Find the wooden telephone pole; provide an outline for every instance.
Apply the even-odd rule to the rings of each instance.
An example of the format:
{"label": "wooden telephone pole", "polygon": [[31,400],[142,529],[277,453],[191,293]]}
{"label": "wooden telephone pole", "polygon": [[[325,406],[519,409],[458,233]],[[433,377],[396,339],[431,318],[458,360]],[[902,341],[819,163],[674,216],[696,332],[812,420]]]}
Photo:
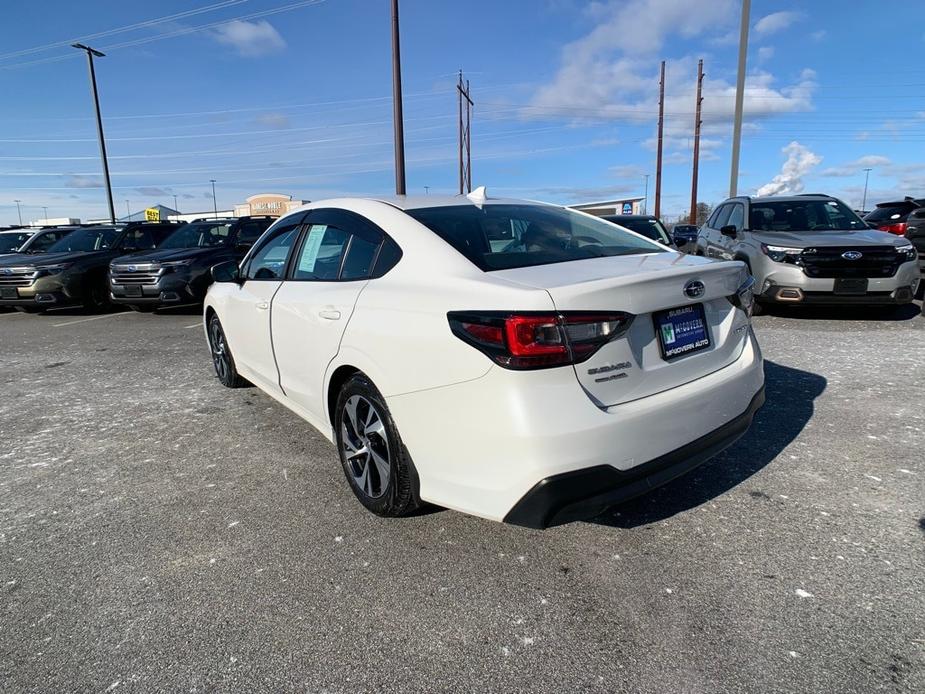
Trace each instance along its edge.
{"label": "wooden telephone pole", "polygon": [[701,118],[702,90],[702,85],[704,76],[703,69],[703,61],[701,58],[698,63],[698,75],[694,131],[693,160],[693,167],[690,214],[689,223],[697,225],[697,202],[699,155],[700,144]]}

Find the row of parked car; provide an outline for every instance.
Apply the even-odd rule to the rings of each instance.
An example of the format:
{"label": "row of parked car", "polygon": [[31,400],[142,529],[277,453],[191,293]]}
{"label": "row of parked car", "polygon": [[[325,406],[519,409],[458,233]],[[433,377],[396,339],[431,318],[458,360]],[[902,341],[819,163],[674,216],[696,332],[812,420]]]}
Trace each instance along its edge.
{"label": "row of parked car", "polygon": [[706,223],[699,227],[687,224],[677,224],[669,231],[655,216],[619,215],[607,219],[681,251],[711,258],[743,261],[756,281],[756,312],[771,303],[798,304],[899,305],[911,302],[915,297],[925,263],[925,199],[906,198],[901,201],[881,203],[863,219],[840,200],[821,194],[766,198],[743,196],[728,199],[715,208]]}
{"label": "row of parked car", "polygon": [[214,265],[231,260],[239,260],[275,219],[268,216],[201,219],[190,223],[161,221],[0,232],[0,306],[12,307],[25,312],[38,312],[54,307],[82,305],[90,309],[100,309],[110,303],[124,304],[138,311],[169,305],[201,302],[211,281],[210,269]]}

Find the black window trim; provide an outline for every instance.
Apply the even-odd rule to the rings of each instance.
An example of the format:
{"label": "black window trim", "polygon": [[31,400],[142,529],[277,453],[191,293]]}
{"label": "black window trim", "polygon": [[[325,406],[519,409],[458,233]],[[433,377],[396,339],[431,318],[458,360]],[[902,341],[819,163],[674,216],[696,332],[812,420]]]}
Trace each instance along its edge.
{"label": "black window trim", "polygon": [[[286,282],[362,282],[378,278],[386,274],[391,267],[381,274],[377,274],[379,257],[388,242],[392,242],[399,251],[399,260],[401,256],[401,248],[384,230],[367,218],[353,211],[337,208],[318,208],[309,211],[303,221],[303,226],[300,236],[296,242],[296,249],[289,261],[285,277]],[[341,258],[336,279],[295,278],[296,263],[312,225],[323,225],[335,227],[347,233],[349,237]],[[370,265],[368,277],[342,279],[343,269],[355,235],[370,242],[377,242],[377,247]]]}

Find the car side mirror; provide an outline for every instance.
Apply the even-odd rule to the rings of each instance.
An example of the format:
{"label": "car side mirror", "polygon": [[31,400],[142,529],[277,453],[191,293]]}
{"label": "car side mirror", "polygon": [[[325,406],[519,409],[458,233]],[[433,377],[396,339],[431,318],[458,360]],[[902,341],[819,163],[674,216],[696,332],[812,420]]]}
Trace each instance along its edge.
{"label": "car side mirror", "polygon": [[730,238],[736,238],[738,233],[737,229],[735,225],[729,225],[721,227],[720,231],[721,234]]}
{"label": "car side mirror", "polygon": [[240,270],[237,261],[226,261],[213,266],[210,271],[214,281],[218,283],[240,283]]}

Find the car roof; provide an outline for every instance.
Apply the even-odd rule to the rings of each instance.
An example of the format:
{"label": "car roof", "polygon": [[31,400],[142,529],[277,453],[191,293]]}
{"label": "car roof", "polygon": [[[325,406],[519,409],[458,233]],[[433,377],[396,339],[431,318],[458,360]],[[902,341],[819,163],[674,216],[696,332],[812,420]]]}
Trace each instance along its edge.
{"label": "car roof", "polygon": [[743,196],[739,198],[733,198],[730,200],[743,199],[748,200],[752,203],[761,202],[792,202],[812,200],[832,200],[836,198],[826,194],[797,194],[799,195],[777,196]]}
{"label": "car roof", "polygon": [[9,234],[36,233],[37,230],[26,228],[19,228],[21,229],[7,230],[0,231],[0,234]]}
{"label": "car roof", "polygon": [[525,204],[542,205],[546,203],[509,198],[498,198],[490,197],[480,198],[461,195],[407,195],[400,196],[370,197],[366,199],[382,202],[405,211],[416,209],[470,205],[476,206],[481,205],[510,204],[524,205]]}

